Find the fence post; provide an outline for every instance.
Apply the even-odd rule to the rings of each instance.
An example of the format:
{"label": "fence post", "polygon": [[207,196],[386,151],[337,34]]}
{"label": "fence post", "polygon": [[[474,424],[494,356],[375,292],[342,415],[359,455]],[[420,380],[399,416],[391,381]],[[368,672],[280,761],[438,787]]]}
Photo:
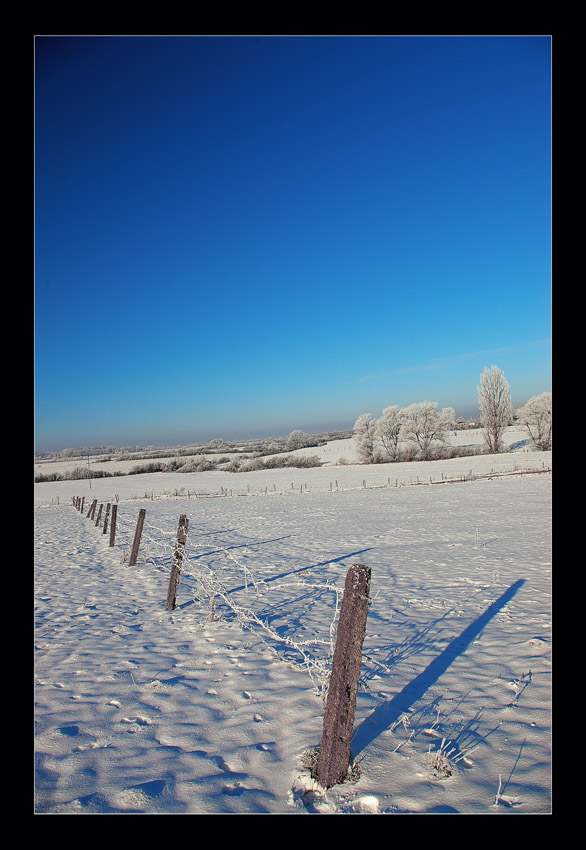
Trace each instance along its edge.
{"label": "fence post", "polygon": [[350,748],[353,731],[358,683],[362,660],[362,646],[365,634],[371,573],[371,568],[361,564],[355,564],[350,567],[346,577],[327,697],[321,743],[313,775],[322,787],[327,788],[344,781],[348,774],[351,753]]}
{"label": "fence post", "polygon": [[140,509],[131,553],[129,563],[130,567],[136,564],[140,542],[146,511],[145,509]]}
{"label": "fence post", "polygon": [[109,518],[111,506],[111,503],[107,503],[105,516],[103,528],[103,533],[106,534],[107,532]]}
{"label": "fence post", "polygon": [[103,508],[103,503],[100,503],[100,506],[98,512],[97,518],[95,524],[96,527],[98,527],[100,522],[101,517]]}
{"label": "fence post", "polygon": [[116,527],[117,509],[117,503],[112,505],[111,520],[110,533],[109,544],[109,548],[114,546]]}
{"label": "fence post", "polygon": [[94,516],[97,503],[97,499],[94,499],[88,511],[87,517],[91,519],[93,519]]}
{"label": "fence post", "polygon": [[189,522],[186,515],[180,515],[179,524],[177,530],[177,540],[175,548],[166,603],[166,610],[174,610],[176,605],[176,597],[180,576],[182,560],[185,547]]}

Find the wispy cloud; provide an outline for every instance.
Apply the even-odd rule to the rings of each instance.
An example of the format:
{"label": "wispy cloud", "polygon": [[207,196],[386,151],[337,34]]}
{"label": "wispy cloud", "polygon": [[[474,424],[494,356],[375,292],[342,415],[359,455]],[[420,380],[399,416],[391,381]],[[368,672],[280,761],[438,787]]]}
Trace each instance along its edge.
{"label": "wispy cloud", "polygon": [[363,376],[350,383],[359,383],[410,374],[444,370],[462,362],[482,358],[487,359],[522,351],[551,344],[551,339],[541,339],[519,344],[491,349],[480,350],[441,358],[433,359],[399,368]]}

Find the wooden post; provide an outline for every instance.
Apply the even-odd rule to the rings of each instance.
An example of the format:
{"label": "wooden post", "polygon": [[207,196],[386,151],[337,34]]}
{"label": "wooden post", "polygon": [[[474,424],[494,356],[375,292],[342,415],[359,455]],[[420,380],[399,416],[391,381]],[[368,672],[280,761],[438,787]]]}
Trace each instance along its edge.
{"label": "wooden post", "polygon": [[362,564],[355,564],[350,567],[346,577],[331,673],[327,696],[321,744],[313,775],[322,787],[327,788],[344,781],[348,774],[351,753],[350,748],[353,731],[358,683],[362,660],[362,646],[365,634],[371,573],[370,568]]}
{"label": "wooden post", "polygon": [[85,497],[82,497],[80,509],[80,511],[83,515],[84,509]]}
{"label": "wooden post", "polygon": [[91,519],[94,517],[97,503],[97,499],[94,499],[88,511],[87,517]]}
{"label": "wooden post", "polygon": [[136,564],[140,542],[146,511],[145,509],[140,509],[132,548],[130,558],[129,565],[133,566]]}
{"label": "wooden post", "polygon": [[105,516],[103,528],[103,533],[106,534],[107,532],[109,518],[111,506],[111,503],[107,503]]}
{"label": "wooden post", "polygon": [[166,603],[166,610],[174,610],[176,606],[176,596],[179,583],[182,562],[186,541],[189,521],[186,515],[180,515],[179,524],[177,530],[177,540],[175,548]]}
{"label": "wooden post", "polygon": [[100,522],[101,517],[103,508],[103,503],[100,503],[100,506],[98,512],[97,518],[95,524],[96,527],[98,527]]}
{"label": "wooden post", "polygon": [[116,527],[117,509],[117,504],[112,504],[111,521],[110,533],[109,544],[109,548],[114,546]]}

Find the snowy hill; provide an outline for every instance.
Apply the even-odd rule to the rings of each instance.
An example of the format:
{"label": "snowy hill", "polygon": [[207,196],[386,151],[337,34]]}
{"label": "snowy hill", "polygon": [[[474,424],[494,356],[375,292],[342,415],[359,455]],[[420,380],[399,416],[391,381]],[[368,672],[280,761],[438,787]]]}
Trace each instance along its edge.
{"label": "snowy hill", "polygon": [[[35,812],[40,813],[480,813],[487,814],[548,813],[551,809],[551,452],[529,452],[524,433],[508,429],[509,453],[422,463],[359,466],[350,441],[335,441],[319,449],[323,467],[238,473],[162,473],[35,484]],[[324,791],[312,780],[303,755],[319,745],[336,614],[349,564],[366,563],[372,568],[372,586],[352,749],[357,768],[354,780]],[[188,543],[175,611],[164,610],[179,514],[189,517]],[[100,526],[73,507],[72,497],[118,504],[118,529],[114,548]],[[139,509],[147,510],[138,563],[130,568],[128,558]],[[473,444],[479,433],[462,431],[454,439]]]}

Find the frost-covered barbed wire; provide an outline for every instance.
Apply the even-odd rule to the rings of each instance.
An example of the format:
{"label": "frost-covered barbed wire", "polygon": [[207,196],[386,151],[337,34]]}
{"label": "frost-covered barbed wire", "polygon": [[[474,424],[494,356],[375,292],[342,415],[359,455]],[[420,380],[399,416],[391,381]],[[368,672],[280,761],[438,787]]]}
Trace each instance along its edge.
{"label": "frost-covered barbed wire", "polygon": [[171,568],[172,557],[176,544],[176,527],[162,528],[144,520],[141,542],[145,561],[155,563],[167,571]]}
{"label": "frost-covered barbed wire", "polygon": [[[336,629],[343,590],[327,581],[313,581],[301,576],[294,578],[296,570],[279,580],[274,577],[265,579],[241,557],[254,555],[254,548],[260,541],[252,541],[228,545],[218,541],[215,534],[196,530],[190,535],[187,525],[185,542],[181,544],[181,584],[191,590],[193,598],[205,611],[210,621],[222,619],[228,613],[242,629],[252,631],[277,658],[308,673],[317,694],[325,701],[335,644]],[[169,573],[177,550],[177,527],[157,525],[143,517],[138,563],[146,564],[151,563]],[[304,639],[295,630],[294,594],[301,592],[316,598],[324,592],[333,596],[333,604],[328,605],[327,619],[320,621],[322,635]],[[116,518],[116,542],[122,564],[128,563],[136,531],[138,517],[132,517],[126,512],[118,510]],[[267,616],[255,609],[255,603],[266,604],[267,598],[278,600],[277,606],[289,606],[290,615],[287,625],[291,632],[286,634],[272,626]],[[211,565],[217,560],[229,562],[231,569],[220,572]],[[238,602],[235,592],[243,592],[246,602]],[[243,582],[240,587],[233,587],[235,577]],[[244,533],[247,529],[243,526],[230,531]],[[235,545],[239,548],[240,556],[233,550]]]}
{"label": "frost-covered barbed wire", "polygon": [[[226,544],[218,541],[214,534],[194,532],[191,536],[187,528],[186,542],[182,545],[181,578],[182,584],[189,587],[194,600],[202,607],[210,621],[222,619],[228,612],[241,628],[254,632],[268,649],[281,660],[302,669],[308,673],[318,695],[325,698],[335,643],[336,626],[341,602],[341,589],[328,582],[313,582],[301,577],[278,581],[264,579],[241,558],[254,554],[255,542],[240,544],[240,557]],[[331,593],[333,597],[328,626],[322,637],[302,638],[294,634],[283,634],[271,625],[268,617],[263,617],[254,607],[255,602],[265,603],[268,597],[277,598],[300,591],[309,594]],[[143,524],[139,552],[139,563],[154,563],[169,573],[176,546],[176,528],[166,528],[145,520]],[[119,512],[117,518],[117,544],[121,549],[121,563],[127,563],[137,523]],[[228,561],[232,569],[222,575],[209,564],[218,559]],[[236,600],[234,591],[242,591],[246,598],[246,604]],[[242,582],[241,587],[233,587],[234,579],[240,575]],[[293,629],[295,617],[292,612],[290,624]],[[231,529],[243,532],[245,528]]]}
{"label": "frost-covered barbed wire", "polygon": [[[156,526],[144,519],[138,554],[138,563],[153,563],[169,571],[174,547],[175,529]],[[116,521],[116,544],[120,547],[122,564],[128,561],[135,534],[137,518],[131,519],[122,512],[118,511]]]}
{"label": "frost-covered barbed wire", "polygon": [[[213,621],[225,616],[218,611],[222,604],[232,615],[241,628],[254,632],[268,649],[282,661],[303,669],[309,674],[317,694],[325,699],[335,642],[335,635],[340,605],[341,589],[327,582],[312,582],[301,578],[275,582],[266,580],[259,576],[232,551],[224,545],[220,544],[210,548],[209,542],[197,541],[193,543],[188,536],[182,567],[182,576],[189,578],[194,599],[206,609],[208,617]],[[300,590],[314,594],[325,592],[332,593],[334,601],[326,636],[303,639],[294,635],[281,633],[270,624],[268,617],[264,617],[253,609],[253,601],[266,601],[267,594],[276,598],[277,594]],[[247,604],[239,603],[234,596],[235,588],[228,588],[225,579],[207,563],[200,551],[205,546],[209,555],[227,559],[242,577],[242,586],[236,589],[244,592]],[[251,548],[244,547],[243,552],[251,554]],[[234,578],[234,571],[230,571],[229,576]]]}

